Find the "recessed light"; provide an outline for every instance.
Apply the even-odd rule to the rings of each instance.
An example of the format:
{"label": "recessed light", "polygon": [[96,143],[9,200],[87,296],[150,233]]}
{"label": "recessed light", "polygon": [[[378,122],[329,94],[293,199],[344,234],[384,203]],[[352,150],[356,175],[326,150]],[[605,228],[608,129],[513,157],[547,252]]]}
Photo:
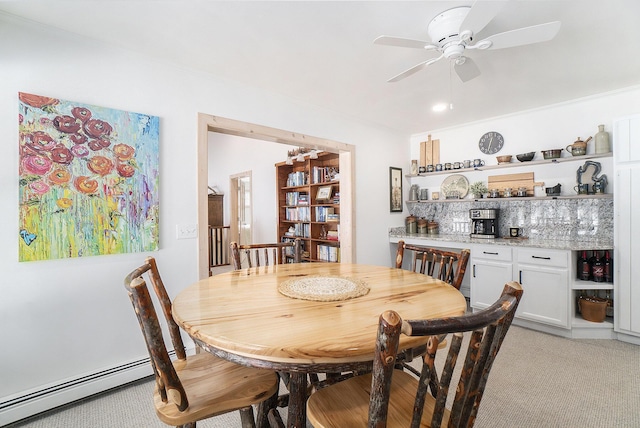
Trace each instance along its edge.
{"label": "recessed light", "polygon": [[433,106],[432,109],[435,112],[440,112],[444,111],[448,108],[448,104],[444,103],[440,103]]}

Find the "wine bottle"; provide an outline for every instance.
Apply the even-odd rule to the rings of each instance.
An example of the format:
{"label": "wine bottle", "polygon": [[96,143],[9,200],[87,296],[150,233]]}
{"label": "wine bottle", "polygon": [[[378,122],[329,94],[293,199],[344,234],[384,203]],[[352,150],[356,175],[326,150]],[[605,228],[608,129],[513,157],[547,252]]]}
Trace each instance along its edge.
{"label": "wine bottle", "polygon": [[594,251],[593,261],[592,268],[592,273],[593,281],[598,282],[604,282],[604,266],[603,259],[598,257],[597,251]]}
{"label": "wine bottle", "polygon": [[590,280],[591,269],[589,263],[587,259],[586,251],[582,251],[581,255],[578,257],[577,264],[577,275],[578,279],[586,281]]}
{"label": "wine bottle", "polygon": [[614,282],[613,281],[613,260],[611,259],[609,250],[606,250],[603,262],[604,268],[604,281],[610,283]]}
{"label": "wine bottle", "polygon": [[606,316],[611,317],[614,315],[613,302],[613,300],[611,296],[611,291],[607,289],[606,294],[607,305],[606,310]]}

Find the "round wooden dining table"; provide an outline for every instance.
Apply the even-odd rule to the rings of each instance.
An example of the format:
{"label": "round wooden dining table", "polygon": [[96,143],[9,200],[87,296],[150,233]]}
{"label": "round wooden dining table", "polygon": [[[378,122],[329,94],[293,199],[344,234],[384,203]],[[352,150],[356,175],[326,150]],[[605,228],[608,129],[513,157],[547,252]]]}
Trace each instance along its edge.
{"label": "round wooden dining table", "polygon": [[[299,263],[241,269],[209,277],[187,287],[175,297],[172,308],[174,319],[201,348],[222,358],[249,366],[266,368],[290,373],[287,427],[306,427],[307,373],[332,373],[370,368],[373,359],[379,315],[386,310],[394,310],[406,319],[426,319],[462,315],[466,309],[465,297],[456,289],[444,282],[425,275],[401,269],[369,265],[334,263]],[[422,344],[425,338],[402,336],[400,350]],[[348,295],[351,291],[362,295],[355,297]]]}

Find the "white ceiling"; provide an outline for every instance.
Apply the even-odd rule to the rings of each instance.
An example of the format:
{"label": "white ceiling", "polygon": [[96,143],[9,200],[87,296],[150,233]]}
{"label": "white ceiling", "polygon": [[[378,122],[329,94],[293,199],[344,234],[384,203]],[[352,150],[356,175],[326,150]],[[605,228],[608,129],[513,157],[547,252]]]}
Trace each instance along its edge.
{"label": "white ceiling", "polygon": [[[563,22],[559,34],[550,42],[494,51],[467,51],[483,74],[477,78],[462,84],[454,73],[451,80],[448,61],[443,60],[397,83],[386,83],[389,78],[437,54],[423,50],[374,45],[373,40],[381,34],[428,40],[426,26],[432,17],[455,6],[470,6],[474,1],[363,1],[255,2],[188,0],[161,1],[87,0],[24,0],[0,3],[0,10],[151,56],[277,93],[371,123],[379,124],[407,134],[437,129],[640,84],[640,56],[633,47],[640,38],[640,0],[510,0],[475,40],[502,31],[558,20]],[[434,102],[453,101],[454,109],[437,114],[430,110]]]}

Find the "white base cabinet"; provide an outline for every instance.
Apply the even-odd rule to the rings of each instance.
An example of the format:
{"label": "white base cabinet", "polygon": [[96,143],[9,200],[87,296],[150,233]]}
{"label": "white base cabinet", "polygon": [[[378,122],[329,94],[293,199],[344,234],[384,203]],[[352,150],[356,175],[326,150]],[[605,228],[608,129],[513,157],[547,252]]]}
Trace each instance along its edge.
{"label": "white base cabinet", "polygon": [[551,325],[555,327],[569,328],[569,300],[570,288],[568,278],[568,267],[570,251],[524,248],[514,248],[485,245],[483,246],[473,246],[471,254],[471,300],[470,304],[473,309],[484,309],[496,301],[505,283],[511,281],[518,281],[523,285],[524,293],[516,314],[516,318]]}
{"label": "white base cabinet", "polygon": [[612,320],[609,318],[601,323],[585,321],[579,313],[576,302],[580,292],[586,290],[599,290],[603,293],[612,288],[611,284],[576,280],[576,263],[578,251],[520,247],[506,247],[494,245],[474,245],[471,249],[470,267],[471,279],[470,305],[473,310],[482,310],[496,301],[506,281],[518,281],[523,285],[524,293],[514,320],[515,324],[557,335],[572,338],[589,338],[610,339],[615,338]]}
{"label": "white base cabinet", "polygon": [[476,246],[472,247],[470,261],[471,266],[467,268],[467,272],[471,271],[470,288],[470,304],[473,309],[485,309],[495,302],[500,295],[505,284],[512,280],[513,275],[512,270],[512,253],[511,248],[487,245],[485,246]]}
{"label": "white base cabinet", "polygon": [[568,278],[568,265],[570,257],[570,251],[519,248],[514,250],[516,254],[516,262],[514,266],[514,280],[520,282],[525,292],[515,315],[520,318],[569,329],[569,298],[570,290]]}
{"label": "white base cabinet", "polygon": [[[593,243],[596,248],[553,249],[537,247],[526,247],[522,241],[514,245],[492,243],[459,243],[415,238],[402,238],[407,242],[429,246],[470,248],[471,254],[465,277],[470,283],[469,299],[471,308],[475,311],[487,308],[497,300],[505,284],[510,281],[518,281],[523,285],[524,293],[515,316],[514,324],[544,332],[570,338],[593,339],[620,339],[640,345],[640,315],[632,312],[631,307],[640,307],[640,262],[633,266],[623,258],[620,262],[623,267],[621,272],[614,256],[614,279],[618,285],[623,281],[627,286],[616,290],[613,283],[577,280],[577,259],[582,251],[592,252],[592,250],[614,252],[610,242]],[[594,295],[601,297],[613,297],[615,309],[613,318],[607,316],[603,322],[586,321],[578,311],[577,299],[581,294]],[[629,249],[636,245],[636,250],[640,255],[640,238],[628,241]],[[630,277],[636,278],[637,286],[631,286]],[[392,238],[392,244],[398,243],[399,238]],[[395,245],[392,249],[392,258],[395,254]],[[635,211],[640,212],[640,204]],[[582,248],[582,244],[573,246]],[[617,321],[622,316],[622,322]]]}

